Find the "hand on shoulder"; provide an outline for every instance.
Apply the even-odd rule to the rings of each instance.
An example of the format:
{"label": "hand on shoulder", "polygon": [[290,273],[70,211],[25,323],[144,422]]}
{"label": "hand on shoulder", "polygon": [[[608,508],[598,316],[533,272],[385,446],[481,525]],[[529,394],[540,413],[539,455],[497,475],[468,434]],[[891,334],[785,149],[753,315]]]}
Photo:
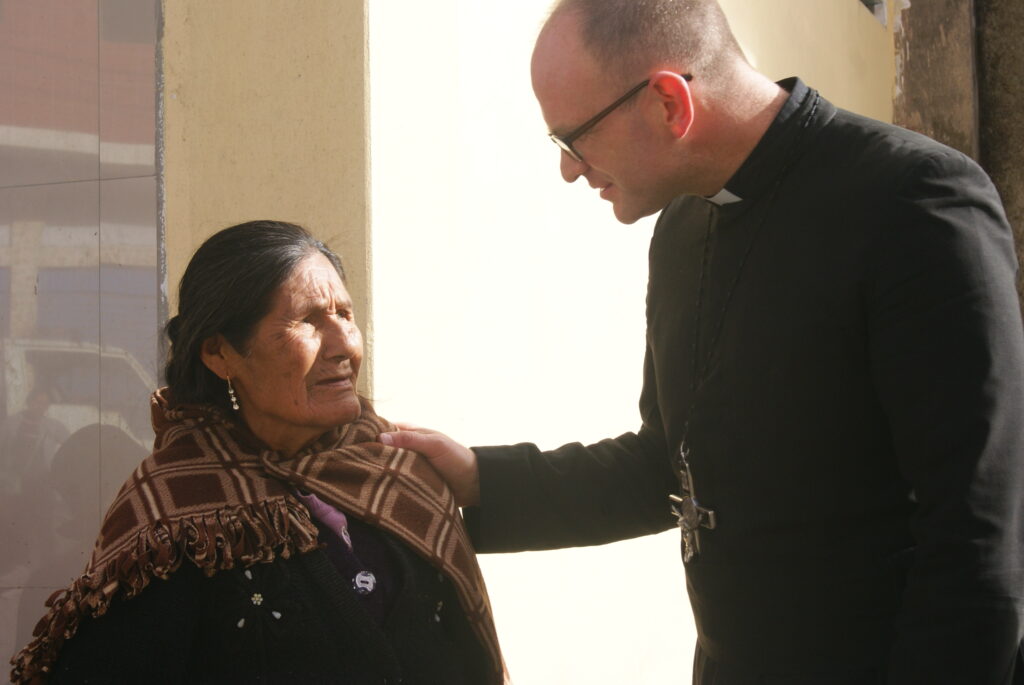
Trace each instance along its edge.
{"label": "hand on shoulder", "polygon": [[396,423],[400,430],[381,434],[380,441],[386,445],[412,450],[423,455],[447,483],[451,489],[459,506],[473,506],[479,504],[479,475],[476,456],[471,450],[440,432],[406,423]]}

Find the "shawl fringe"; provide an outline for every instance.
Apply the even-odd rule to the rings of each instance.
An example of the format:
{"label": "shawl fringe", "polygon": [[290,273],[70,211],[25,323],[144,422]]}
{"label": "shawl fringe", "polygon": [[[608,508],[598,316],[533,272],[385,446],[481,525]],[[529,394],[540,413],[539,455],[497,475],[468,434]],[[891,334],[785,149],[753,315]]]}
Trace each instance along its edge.
{"label": "shawl fringe", "polygon": [[240,564],[246,567],[308,552],[319,547],[316,528],[304,506],[293,497],[279,496],[258,503],[229,506],[211,512],[159,521],[145,528],[111,560],[100,568],[90,568],[66,588],[53,593],[45,603],[49,610],[33,630],[34,639],[12,659],[11,683],[44,683],[63,643],[75,634],[83,616],[103,616],[114,600],[134,598],[155,578],[167,579],[187,559],[209,576]]}

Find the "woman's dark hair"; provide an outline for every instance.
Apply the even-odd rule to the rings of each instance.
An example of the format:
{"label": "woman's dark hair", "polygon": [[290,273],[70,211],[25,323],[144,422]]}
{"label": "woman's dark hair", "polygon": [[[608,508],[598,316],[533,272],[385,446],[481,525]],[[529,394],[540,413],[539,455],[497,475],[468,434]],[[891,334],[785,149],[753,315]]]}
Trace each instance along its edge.
{"label": "woman's dark hair", "polygon": [[301,226],[278,221],[260,220],[227,227],[203,242],[190,261],[179,285],[178,314],[169,320],[163,331],[171,343],[164,375],[175,402],[227,405],[226,383],[207,368],[201,358],[201,348],[205,340],[219,333],[243,355],[256,325],[269,311],[273,294],[303,259],[318,252],[330,260],[344,283],[345,277],[340,258]]}

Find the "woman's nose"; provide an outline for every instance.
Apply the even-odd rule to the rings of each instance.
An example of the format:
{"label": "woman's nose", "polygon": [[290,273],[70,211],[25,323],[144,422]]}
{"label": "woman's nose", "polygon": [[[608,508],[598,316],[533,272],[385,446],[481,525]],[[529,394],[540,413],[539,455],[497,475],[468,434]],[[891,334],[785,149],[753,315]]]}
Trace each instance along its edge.
{"label": "woman's nose", "polygon": [[589,167],[585,161],[579,161],[574,158],[563,150],[561,153],[560,168],[563,179],[568,183],[572,183],[578,179]]}
{"label": "woman's nose", "polygon": [[325,331],[323,342],[323,348],[324,356],[329,359],[341,358],[346,359],[358,354],[362,347],[362,340],[360,332],[354,321],[339,317],[335,317],[332,324]]}

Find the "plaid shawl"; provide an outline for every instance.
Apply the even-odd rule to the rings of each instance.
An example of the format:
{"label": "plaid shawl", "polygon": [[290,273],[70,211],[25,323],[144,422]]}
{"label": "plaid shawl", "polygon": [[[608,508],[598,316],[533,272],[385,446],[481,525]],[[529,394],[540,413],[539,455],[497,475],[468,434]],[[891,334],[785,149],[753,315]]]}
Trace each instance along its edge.
{"label": "plaid shawl", "polygon": [[381,432],[395,429],[365,402],[359,419],[331,431],[289,459],[267,448],[217,407],[190,405],[173,406],[165,389],[153,394],[151,404],[156,439],[154,452],[142,462],[121,489],[105,517],[91,559],[82,576],[47,600],[48,612],[34,629],[35,639],[12,659],[12,683],[43,683],[64,641],[73,636],[83,615],[102,616],[113,600],[137,596],[155,576],[165,578],[187,559],[209,574],[238,565],[248,566],[318,549],[317,532],[307,510],[293,494],[294,486],[313,493],[331,505],[392,534],[441,571],[452,581],[464,612],[494,666],[495,682],[507,681],[484,582],[460,514],[446,485],[424,459],[411,451],[385,446],[376,440]]}

